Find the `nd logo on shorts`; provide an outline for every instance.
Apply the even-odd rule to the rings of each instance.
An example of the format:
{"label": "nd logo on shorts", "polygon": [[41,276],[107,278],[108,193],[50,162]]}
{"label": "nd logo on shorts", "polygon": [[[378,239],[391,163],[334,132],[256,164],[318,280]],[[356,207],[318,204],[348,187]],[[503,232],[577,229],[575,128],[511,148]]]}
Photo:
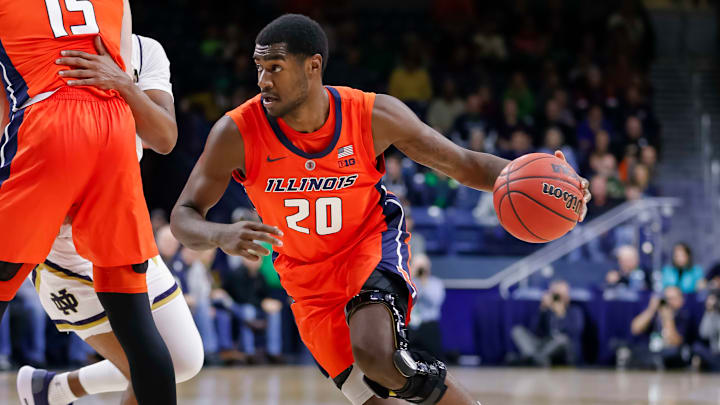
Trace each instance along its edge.
{"label": "nd logo on shorts", "polygon": [[67,289],[62,289],[58,291],[57,296],[55,293],[51,293],[51,299],[59,311],[62,311],[65,315],[69,315],[71,311],[77,313],[78,302],[75,296],[71,293],[67,293]]}

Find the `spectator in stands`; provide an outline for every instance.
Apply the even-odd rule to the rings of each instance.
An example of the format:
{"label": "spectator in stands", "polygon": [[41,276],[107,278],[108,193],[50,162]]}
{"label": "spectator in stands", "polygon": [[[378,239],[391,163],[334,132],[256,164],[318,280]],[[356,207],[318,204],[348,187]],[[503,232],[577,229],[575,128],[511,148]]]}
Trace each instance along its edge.
{"label": "spectator in stands", "polygon": [[503,103],[503,115],[500,121],[494,125],[492,132],[496,133],[493,135],[497,140],[497,148],[501,150],[510,150],[511,138],[514,131],[521,130],[528,131],[529,126],[519,117],[517,103],[514,98],[506,98]]}
{"label": "spectator in stands", "polygon": [[624,193],[623,184],[619,177],[616,157],[610,153],[606,153],[601,155],[597,154],[592,154],[590,161],[590,168],[592,173],[605,177],[606,181],[606,190],[609,197],[617,201],[624,199]]}
{"label": "spectator in stands", "polygon": [[652,178],[655,172],[657,161],[657,150],[652,146],[646,146],[641,148],[640,155],[640,163],[644,164],[649,170]]}
{"label": "spectator in stands", "polygon": [[602,175],[596,175],[591,178],[590,185],[590,190],[593,197],[588,206],[588,211],[586,221],[594,218],[605,213],[617,205],[617,201],[613,199],[608,195],[607,188],[607,178]]}
{"label": "spectator in stands", "polygon": [[174,259],[180,248],[180,244],[174,236],[171,231],[169,224],[166,224],[158,229],[155,235],[156,242],[160,256],[166,264],[170,265]]}
{"label": "spectator in stands", "polygon": [[709,270],[706,276],[708,288],[710,290],[720,290],[720,262],[718,262]]}
{"label": "spectator in stands", "polygon": [[652,147],[654,143],[644,129],[642,122],[637,116],[628,116],[625,122],[624,142],[625,144],[625,155],[630,156],[636,159],[640,156],[643,148],[650,146]]}
{"label": "spectator in stands", "polygon": [[398,154],[392,154],[387,156],[385,161],[386,173],[384,179],[384,183],[387,189],[398,197],[402,201],[407,201],[415,198],[410,188],[412,183],[408,182],[403,174],[401,158]]}
{"label": "spectator in stands", "polygon": [[410,248],[412,255],[421,255],[426,253],[426,242],[425,238],[422,233],[413,233],[414,225],[414,221],[412,213],[412,208],[409,206],[404,206],[405,217],[406,221],[406,228],[408,232],[412,234],[412,236],[409,242]]}
{"label": "spectator in stands", "polygon": [[606,89],[604,85],[602,71],[596,65],[591,65],[587,70],[583,81],[577,87],[575,96],[577,109],[581,111],[587,111],[589,106],[601,106],[608,104],[606,101]]}
{"label": "spectator in stands", "polygon": [[705,369],[712,371],[720,371],[720,290],[712,290],[708,295],[705,301],[705,310],[699,328],[699,337],[704,341],[698,341],[693,344],[693,364]]}
{"label": "spectator in stands", "polygon": [[585,120],[582,121],[578,126],[577,130],[578,146],[580,150],[585,156],[589,155],[593,145],[596,134],[601,130],[611,133],[611,127],[609,122],[604,117],[603,109],[598,105],[593,105],[590,109]]}
{"label": "spectator in stands", "polygon": [[[344,51],[344,56],[339,60],[335,59],[329,66],[328,72],[326,80],[330,83],[339,83],[351,87],[365,90],[371,87],[376,78],[377,74],[363,66],[363,57],[360,49],[355,46],[348,46]],[[251,69],[246,70],[254,73]],[[249,61],[252,59],[248,57],[247,60]]]}
{"label": "spectator in stands", "polygon": [[651,183],[650,172],[647,166],[641,163],[638,163],[633,166],[632,173],[630,180],[632,184],[638,187],[642,195],[646,196],[651,197],[659,195],[656,187]]}
{"label": "spectator in stands", "polygon": [[[226,302],[225,306],[235,320],[240,323],[239,334],[234,340],[241,343],[242,352],[248,355],[250,361],[263,363],[264,359],[256,355],[255,338],[255,329],[265,329],[265,349],[269,362],[282,362],[282,319],[281,314],[282,302],[270,297],[270,291],[266,280],[260,272],[261,261],[252,261],[242,257],[234,256],[227,256],[228,265],[226,270],[221,273],[222,290],[215,290],[214,295],[215,299],[221,299]],[[232,331],[219,330],[219,334],[226,334]],[[262,318],[266,322],[258,322]]]}
{"label": "spectator in stands", "polygon": [[470,138],[466,148],[476,152],[486,152],[486,148],[488,141],[487,137],[484,131],[477,129],[472,130],[470,134]]}
{"label": "spectator in stands", "polygon": [[465,110],[465,103],[457,96],[456,85],[454,81],[450,78],[446,78],[443,82],[442,89],[442,96],[433,100],[430,105],[427,116],[427,123],[439,132],[448,136],[451,128],[457,117],[461,115]]}
{"label": "spectator in stands", "polygon": [[543,146],[537,151],[543,153],[554,154],[555,151],[560,150],[562,151],[566,159],[567,163],[577,171],[579,171],[578,164],[575,155],[574,149],[565,143],[565,138],[564,134],[559,127],[552,126],[546,129],[545,133]]}
{"label": "spectator in stands", "polygon": [[499,63],[505,61],[507,57],[507,49],[505,40],[498,31],[498,26],[497,21],[493,18],[484,18],[481,24],[479,32],[473,37],[473,41],[477,49],[478,56],[483,60],[487,62],[492,62]]}
{"label": "spectator in stands", "polygon": [[639,66],[645,66],[649,61],[652,56],[653,51],[652,40],[652,32],[648,21],[647,12],[642,11],[642,2],[638,1],[623,1],[621,7],[609,17],[607,25],[610,35],[612,43],[610,45],[613,54],[618,53],[634,56]]}
{"label": "spectator in stands", "polygon": [[534,365],[547,366],[554,364],[578,364],[581,360],[582,346],[581,337],[585,322],[582,310],[570,301],[570,286],[565,280],[557,280],[552,282],[547,292],[543,295],[538,313],[533,321],[531,329],[518,325],[512,328],[512,338],[514,343],[520,351],[521,360],[530,360]]}
{"label": "spectator in stands", "polygon": [[406,52],[401,64],[394,69],[390,77],[388,88],[388,93],[404,102],[422,118],[429,102],[432,96],[432,86],[429,73],[422,65],[421,56],[417,48],[409,48]]}
{"label": "spectator in stands", "polygon": [[522,59],[520,62],[535,63],[546,53],[548,43],[546,33],[538,30],[536,20],[530,15],[525,15],[520,18],[520,28],[512,38],[513,47],[518,57]]}
{"label": "spectator in stands", "polygon": [[517,107],[517,114],[520,120],[526,121],[526,120],[531,119],[534,114],[535,105],[535,101],[533,93],[529,88],[524,74],[520,72],[515,72],[512,76],[510,83],[503,97],[505,100],[510,99],[515,100]]}
{"label": "spectator in stands", "polygon": [[692,293],[705,288],[706,284],[703,271],[701,267],[693,263],[693,257],[691,248],[685,242],[679,242],[674,245],[672,253],[672,263],[664,266],[662,270],[662,288],[673,286],[678,287],[684,294]]}
{"label": "spectator in stands", "polygon": [[453,206],[456,198],[459,183],[446,175],[436,170],[431,170],[424,173],[416,173],[414,180],[419,189],[418,193],[419,197],[418,201],[420,206],[433,206],[441,208],[445,208]]}
{"label": "spectator in stands", "polygon": [[417,290],[417,295],[415,299],[409,329],[410,342],[412,346],[433,354],[441,358],[443,357],[441,329],[439,323],[443,303],[445,299],[445,289],[443,281],[431,274],[432,263],[427,255],[421,254],[412,256],[411,269]]}
{"label": "spectator in stands", "polygon": [[575,117],[568,103],[568,94],[566,90],[559,88],[559,89],[554,90],[552,100],[556,103],[559,110],[559,118],[560,122],[569,127],[574,129],[577,125]]}
{"label": "spectator in stands", "polygon": [[545,103],[545,113],[540,122],[538,128],[544,130],[546,135],[549,128],[556,128],[560,130],[565,140],[570,140],[575,138],[575,130],[573,126],[569,125],[567,121],[563,119],[560,104],[556,99],[552,98]]}
{"label": "spectator in stands", "polygon": [[616,253],[618,265],[616,269],[610,270],[606,275],[606,288],[622,287],[637,291],[645,290],[649,288],[649,278],[644,271],[639,266],[639,253],[636,247],[629,245],[624,245],[616,249]]}
{"label": "spectator in stands", "polygon": [[664,289],[663,297],[656,296],[652,297],[647,308],[633,319],[631,325],[631,333],[639,339],[639,343],[631,350],[631,355],[628,366],[640,368],[674,368],[686,366],[687,362],[682,355],[682,348],[691,334],[691,316],[688,309],[684,307],[684,299],[682,291],[678,287],[671,286]]}
{"label": "spectator in stands", "polygon": [[[590,181],[590,190],[593,196],[588,206],[588,210],[585,222],[590,221],[606,213],[618,205],[621,201],[609,194],[608,188],[610,188],[608,179],[605,175],[599,174],[592,177]],[[595,262],[606,262],[608,258],[608,252],[611,252],[615,246],[612,239],[612,233],[608,233],[600,237],[592,239],[590,241],[584,249],[589,259]]]}
{"label": "spectator in stands", "polygon": [[622,107],[622,113],[624,117],[634,116],[640,119],[643,127],[647,132],[651,134],[650,138],[654,138],[657,134],[657,128],[658,124],[651,107],[648,103],[639,86],[637,85],[632,85],[626,89],[625,94],[624,103]]}
{"label": "spectator in stands", "polygon": [[[545,116],[539,117],[539,123],[538,128],[543,129],[547,128],[548,124],[542,122],[547,120],[548,110],[547,105],[549,101],[553,99],[555,91],[562,88],[560,74],[558,71],[556,63],[553,60],[547,59],[543,62],[542,75],[540,81],[540,86],[536,93],[536,98],[537,106],[541,108],[542,111],[538,111],[538,114],[545,114]],[[554,106],[557,110],[558,116],[559,118],[559,108],[558,110],[556,101]],[[570,135],[569,133],[565,135]]]}
{"label": "spectator in stands", "polygon": [[499,155],[509,160],[513,160],[519,157],[534,151],[531,136],[525,131],[521,129],[518,129],[512,132],[508,149],[500,151]]}
{"label": "spectator in stands", "polygon": [[495,150],[495,137],[490,137],[486,136],[490,125],[491,119],[487,111],[490,107],[492,97],[488,87],[482,87],[476,92],[472,93],[467,96],[465,104],[465,111],[456,118],[448,134],[451,139],[455,142],[462,145],[468,145],[473,142],[478,142],[478,134],[482,134],[483,140],[483,150],[490,153]]}
{"label": "spectator in stands", "polygon": [[167,217],[167,213],[162,209],[153,209],[150,214],[153,233],[156,234],[159,229],[165,225],[168,225]]}

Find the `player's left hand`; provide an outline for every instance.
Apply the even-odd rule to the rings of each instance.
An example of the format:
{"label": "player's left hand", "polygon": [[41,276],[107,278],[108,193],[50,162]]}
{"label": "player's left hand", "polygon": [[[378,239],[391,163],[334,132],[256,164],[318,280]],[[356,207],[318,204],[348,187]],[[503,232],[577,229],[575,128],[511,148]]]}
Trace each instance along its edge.
{"label": "player's left hand", "polygon": [[118,66],[105,47],[99,35],[95,37],[95,45],[98,55],[90,54],[85,52],[72,50],[65,50],[61,52],[62,57],[56,60],[56,64],[69,66],[71,70],[63,70],[58,73],[61,77],[71,79],[66,83],[70,86],[93,86],[103,90],[119,89],[129,85],[133,85],[133,79]]}
{"label": "player's left hand", "polygon": [[[579,222],[583,222],[587,213],[587,205],[592,198],[591,194],[589,190],[589,182],[587,179],[580,177],[580,189],[583,193],[583,202]],[[556,150],[554,156],[566,162],[567,161],[562,151]]]}

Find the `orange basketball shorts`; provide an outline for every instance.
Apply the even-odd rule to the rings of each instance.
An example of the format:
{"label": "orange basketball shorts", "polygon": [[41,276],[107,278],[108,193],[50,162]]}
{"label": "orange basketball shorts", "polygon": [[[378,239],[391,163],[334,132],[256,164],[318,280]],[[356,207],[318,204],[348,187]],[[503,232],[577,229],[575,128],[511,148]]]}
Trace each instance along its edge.
{"label": "orange basketball shorts", "polygon": [[[0,261],[37,264],[44,261],[65,218],[70,217],[73,228],[73,237],[78,253],[99,267],[132,272],[129,265],[142,263],[158,254],[143,194],[139,166],[135,150],[135,126],[131,111],[121,98],[102,98],[82,89],[63,87],[48,99],[14,113],[0,140]],[[7,291],[9,283],[0,283],[0,297],[15,293]],[[117,292],[131,292],[119,284]],[[144,274],[135,273],[137,277],[145,278]]]}
{"label": "orange basketball shorts", "polygon": [[409,311],[416,293],[415,287],[409,276],[409,247],[405,242],[406,238],[396,238],[398,230],[390,226],[389,230],[372,235],[319,263],[302,263],[280,254],[275,262],[283,286],[294,301],[291,307],[298,327],[301,339],[322,369],[333,379],[354,363],[349,329],[345,313],[346,304],[364,288],[372,273],[378,271],[386,273],[398,281],[399,288],[386,292],[397,293],[399,299],[406,299],[405,306],[408,311],[405,316],[409,322]]}

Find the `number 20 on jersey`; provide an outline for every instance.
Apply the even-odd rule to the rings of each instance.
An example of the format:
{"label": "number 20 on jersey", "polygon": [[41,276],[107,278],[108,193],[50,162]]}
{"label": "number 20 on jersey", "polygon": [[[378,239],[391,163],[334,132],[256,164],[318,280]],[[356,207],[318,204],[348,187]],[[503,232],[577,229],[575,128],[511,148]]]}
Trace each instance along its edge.
{"label": "number 20 on jersey", "polygon": [[[315,232],[319,235],[328,235],[336,233],[342,229],[342,200],[338,197],[323,197],[317,199],[314,204],[315,222]],[[287,226],[291,229],[306,234],[310,234],[312,230],[299,224],[311,215],[311,204],[309,200],[305,199],[287,199],[283,202],[285,207],[295,207],[298,209],[297,213],[290,215],[286,217]]]}

